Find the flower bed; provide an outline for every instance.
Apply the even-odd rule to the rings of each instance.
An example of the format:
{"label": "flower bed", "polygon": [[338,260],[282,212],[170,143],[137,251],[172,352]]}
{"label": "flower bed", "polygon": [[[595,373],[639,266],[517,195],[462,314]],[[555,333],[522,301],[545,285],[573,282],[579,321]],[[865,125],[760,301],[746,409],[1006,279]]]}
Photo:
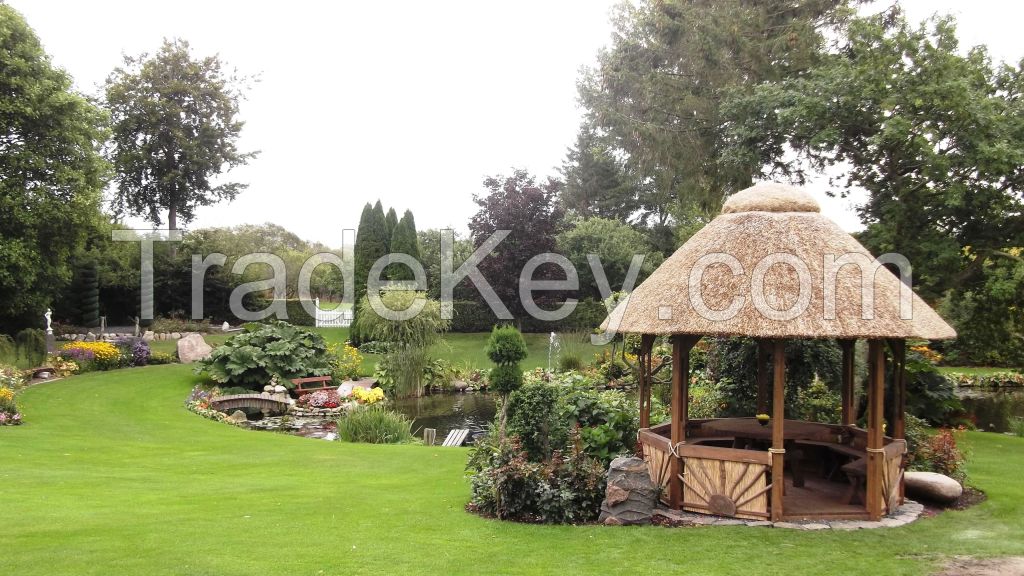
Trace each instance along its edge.
{"label": "flower bed", "polygon": [[15,399],[15,390],[24,385],[25,379],[22,373],[18,370],[12,367],[4,366],[0,366],[0,426],[15,425],[20,425],[22,422],[22,416],[17,407]]}

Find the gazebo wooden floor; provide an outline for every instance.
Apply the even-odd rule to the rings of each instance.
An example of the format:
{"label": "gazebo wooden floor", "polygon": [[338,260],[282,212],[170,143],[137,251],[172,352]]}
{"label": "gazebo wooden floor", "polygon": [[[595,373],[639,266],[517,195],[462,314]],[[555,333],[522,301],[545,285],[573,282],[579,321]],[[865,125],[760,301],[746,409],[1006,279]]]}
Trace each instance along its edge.
{"label": "gazebo wooden floor", "polygon": [[823,478],[808,475],[804,475],[804,487],[793,487],[789,474],[787,474],[784,501],[784,507],[787,519],[798,520],[802,519],[837,518],[847,517],[856,518],[866,518],[865,507],[861,504],[844,504],[843,500],[849,485],[841,482],[827,480]]}

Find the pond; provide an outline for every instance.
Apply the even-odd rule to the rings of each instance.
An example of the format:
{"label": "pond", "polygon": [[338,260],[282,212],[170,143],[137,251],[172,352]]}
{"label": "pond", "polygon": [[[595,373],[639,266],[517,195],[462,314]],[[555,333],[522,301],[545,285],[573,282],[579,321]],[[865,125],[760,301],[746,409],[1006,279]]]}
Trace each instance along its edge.
{"label": "pond", "polygon": [[412,430],[415,436],[422,438],[424,428],[435,428],[437,441],[440,444],[451,429],[470,429],[470,438],[485,431],[497,412],[494,394],[481,392],[469,393],[439,393],[416,398],[397,399],[393,407],[413,420]]}
{"label": "pond", "polygon": [[1011,424],[1015,418],[1024,418],[1024,388],[983,388],[961,387],[956,391],[967,413],[973,416],[978,430],[996,432],[1007,432],[1011,430]]}

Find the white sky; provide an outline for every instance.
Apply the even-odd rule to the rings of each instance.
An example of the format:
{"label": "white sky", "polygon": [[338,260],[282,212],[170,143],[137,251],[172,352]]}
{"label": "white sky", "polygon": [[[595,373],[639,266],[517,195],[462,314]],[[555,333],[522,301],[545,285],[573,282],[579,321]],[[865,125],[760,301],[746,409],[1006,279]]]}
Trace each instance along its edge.
{"label": "white sky", "polygon": [[[483,177],[523,166],[539,177],[554,175],[574,137],[582,114],[575,103],[578,68],[593,63],[597,49],[608,42],[611,30],[608,15],[616,0],[408,2],[343,2],[333,6],[304,1],[268,4],[185,0],[177,2],[8,0],[36,31],[55,63],[69,71],[82,91],[94,94],[124,53],[155,52],[164,36],[188,39],[197,55],[216,53],[242,73],[260,75],[241,111],[245,124],[240,149],[263,151],[249,166],[232,171],[232,178],[251,185],[236,201],[201,209],[191,228],[272,221],[308,239],[339,246],[342,228],[355,228],[363,203],[380,198],[385,206],[413,210],[419,228],[452,227],[464,231]],[[940,12],[957,15],[963,46],[986,43],[996,58],[1016,62],[1024,53],[1018,28],[1024,5],[998,0],[908,0],[902,3],[912,21]],[[818,190],[826,214],[850,231],[860,226],[851,206],[857,199],[829,200]]]}

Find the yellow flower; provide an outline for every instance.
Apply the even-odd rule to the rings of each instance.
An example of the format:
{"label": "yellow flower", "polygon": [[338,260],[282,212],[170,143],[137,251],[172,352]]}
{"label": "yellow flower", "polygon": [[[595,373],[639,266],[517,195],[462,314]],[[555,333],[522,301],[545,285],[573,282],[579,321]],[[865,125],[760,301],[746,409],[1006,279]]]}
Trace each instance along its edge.
{"label": "yellow flower", "polygon": [[359,403],[371,405],[383,401],[385,398],[383,388],[377,388],[367,389],[360,387],[355,387],[352,392],[352,397],[356,399]]}
{"label": "yellow flower", "polygon": [[6,387],[0,387],[0,402],[8,403],[12,401],[14,397],[14,391]]}
{"label": "yellow flower", "polygon": [[106,361],[116,360],[120,354],[119,350],[115,345],[108,342],[97,341],[93,342],[76,342],[65,343],[62,347],[62,350],[70,351],[71,350],[79,350],[90,351],[97,360]]}

